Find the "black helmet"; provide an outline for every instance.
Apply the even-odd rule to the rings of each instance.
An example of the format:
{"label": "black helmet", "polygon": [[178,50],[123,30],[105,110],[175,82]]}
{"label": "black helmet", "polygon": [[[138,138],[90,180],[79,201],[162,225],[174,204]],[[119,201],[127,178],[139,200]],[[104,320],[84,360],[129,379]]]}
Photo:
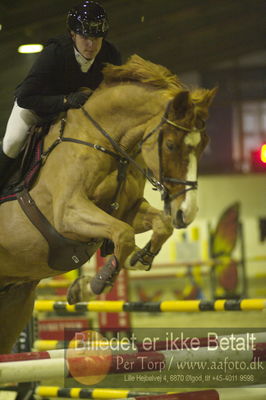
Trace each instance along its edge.
{"label": "black helmet", "polygon": [[67,18],[67,25],[68,29],[76,33],[86,37],[105,37],[107,33],[109,28],[109,24],[108,19],[106,13],[104,9],[99,3],[92,1],[85,0],[81,3],[69,11]]}

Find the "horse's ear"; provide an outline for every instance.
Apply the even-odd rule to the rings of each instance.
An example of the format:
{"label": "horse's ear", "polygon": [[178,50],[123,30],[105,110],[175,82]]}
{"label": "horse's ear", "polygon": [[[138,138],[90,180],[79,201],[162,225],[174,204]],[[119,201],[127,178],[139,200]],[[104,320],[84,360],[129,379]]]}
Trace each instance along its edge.
{"label": "horse's ear", "polygon": [[185,116],[187,112],[189,107],[191,106],[191,102],[189,96],[189,92],[187,91],[182,91],[178,93],[173,100],[173,108],[175,112],[175,115],[177,119],[183,119]]}
{"label": "horse's ear", "polygon": [[208,107],[212,104],[214,97],[215,97],[218,90],[218,87],[214,87],[213,89],[209,90],[207,89],[205,92],[205,94],[202,101],[203,104],[201,105],[204,105]]}
{"label": "horse's ear", "polygon": [[201,89],[201,92],[202,96],[200,100],[199,98],[199,104],[203,107],[209,108],[213,101],[214,97],[215,97],[218,90],[218,87],[214,87],[213,89]]}
{"label": "horse's ear", "polygon": [[208,117],[208,111],[211,104],[219,88],[215,87],[212,89],[207,89],[199,88],[192,91],[191,95],[192,101],[195,107],[195,111],[198,117],[202,120],[206,121]]}

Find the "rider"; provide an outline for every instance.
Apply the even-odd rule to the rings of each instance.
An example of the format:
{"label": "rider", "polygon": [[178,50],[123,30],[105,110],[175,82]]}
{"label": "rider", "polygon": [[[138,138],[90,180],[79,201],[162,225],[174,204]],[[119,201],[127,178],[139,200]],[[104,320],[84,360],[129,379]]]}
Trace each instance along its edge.
{"label": "rider", "polygon": [[[85,0],[67,13],[67,34],[49,40],[46,46],[22,83],[16,88],[14,106],[8,121],[0,152],[0,190],[10,177],[13,161],[18,155],[26,139],[30,127],[44,119],[52,120],[55,115],[71,108],[79,108],[85,103],[92,91],[96,89],[103,79],[102,70],[105,63],[111,63],[117,65],[121,65],[120,53],[111,43],[105,40],[109,27],[108,17],[103,7],[97,2]],[[90,91],[79,91],[80,87],[88,87]]]}

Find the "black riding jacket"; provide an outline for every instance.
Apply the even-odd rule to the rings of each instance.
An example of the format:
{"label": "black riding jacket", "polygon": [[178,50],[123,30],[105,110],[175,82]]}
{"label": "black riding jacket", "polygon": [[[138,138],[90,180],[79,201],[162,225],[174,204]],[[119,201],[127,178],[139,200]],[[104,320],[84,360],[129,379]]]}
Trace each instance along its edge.
{"label": "black riding jacket", "polygon": [[69,36],[65,35],[54,39],[50,39],[48,43],[32,67],[29,73],[22,83],[16,89],[15,95],[19,106],[26,109],[32,109],[39,115],[43,117],[58,113],[64,110],[64,96],[76,91],[82,87],[88,87],[95,90],[103,80],[102,70],[106,62],[121,66],[121,57],[119,52],[110,42],[103,40],[102,47],[89,70],[83,73],[75,57],[73,42]]}

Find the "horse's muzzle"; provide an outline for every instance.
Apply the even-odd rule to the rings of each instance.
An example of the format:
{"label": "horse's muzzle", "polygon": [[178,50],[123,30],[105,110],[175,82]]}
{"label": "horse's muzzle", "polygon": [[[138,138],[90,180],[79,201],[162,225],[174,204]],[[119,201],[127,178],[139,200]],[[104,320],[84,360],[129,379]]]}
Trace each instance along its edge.
{"label": "horse's muzzle", "polygon": [[179,229],[186,228],[188,224],[187,225],[184,221],[184,214],[182,210],[180,209],[179,209],[176,214],[176,217],[174,223],[175,228]]}

